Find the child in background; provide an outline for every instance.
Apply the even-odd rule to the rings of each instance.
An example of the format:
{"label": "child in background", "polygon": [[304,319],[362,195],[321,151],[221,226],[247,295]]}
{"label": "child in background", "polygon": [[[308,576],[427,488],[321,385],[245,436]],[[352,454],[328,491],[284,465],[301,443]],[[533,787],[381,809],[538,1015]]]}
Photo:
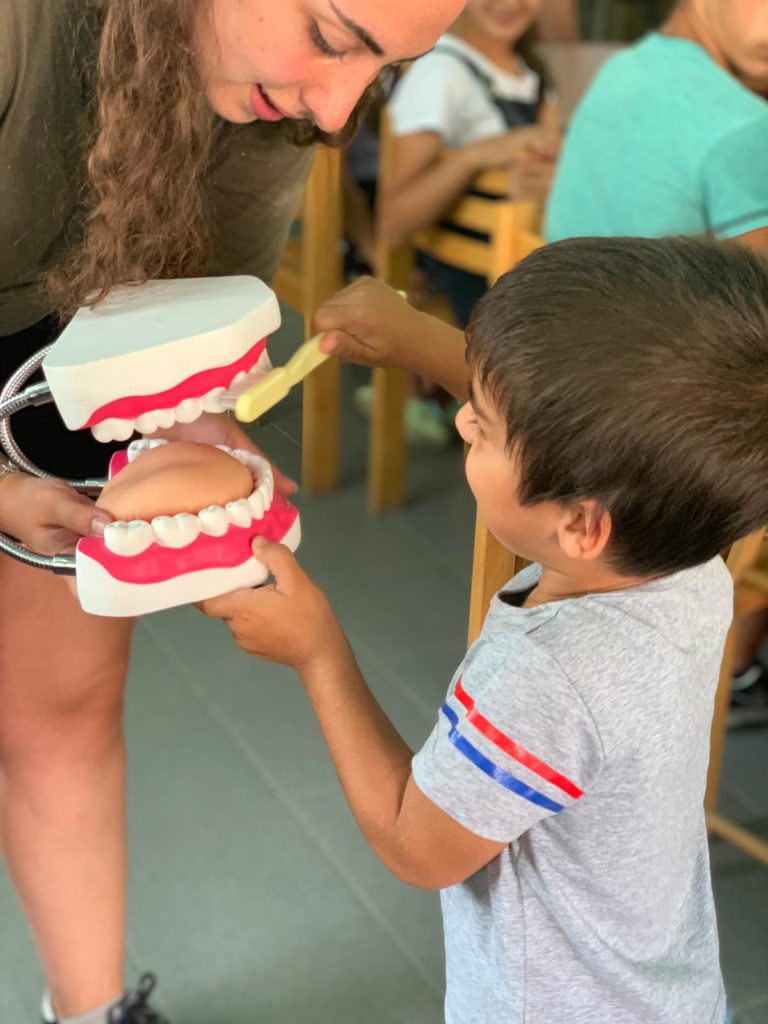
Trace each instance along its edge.
{"label": "child in background", "polygon": [[541,249],[508,274],[482,299],[472,319],[462,377],[462,346],[454,343],[380,284],[367,282],[349,289],[320,312],[316,324],[334,332],[324,346],[372,362],[425,371],[460,395],[470,395],[457,420],[469,448],[465,470],[482,518],[502,544],[534,562],[495,597],[482,632],[453,678],[432,734],[415,757],[374,700],[325,598],[282,546],[254,543],[254,553],[272,570],[275,585],[204,602],[203,611],[225,619],[242,649],[294,667],[308,690],[356,821],[378,856],[403,882],[442,890],[447,964],[446,1024],[562,1024],[591,1021],[615,1024],[722,1024],[726,1019],[703,807],[714,691],[732,607],[732,583],[718,552],[768,520],[768,267],[746,249],[695,240],[577,239]]}
{"label": "child in background", "polygon": [[[541,7],[541,0],[470,0],[457,21],[428,54],[416,61],[397,85],[388,107],[394,144],[392,178],[379,195],[379,229],[392,245],[400,244],[419,229],[436,222],[469,187],[473,178],[484,169],[510,166],[537,153],[550,174],[560,131],[558,113],[548,94],[544,69],[531,50],[531,29]],[[466,326],[473,306],[487,288],[485,278],[449,267],[433,259],[423,258],[424,269],[450,300],[459,326]]]}
{"label": "child in background", "polygon": [[768,102],[753,90],[768,91],[768,7],[763,0],[681,0],[663,27],[605,63],[570,121],[550,195],[544,234],[549,241],[587,235],[629,235],[656,237],[673,234],[704,235],[740,240],[754,248],[768,249]]}
{"label": "child in background", "polygon": [[[768,103],[760,93],[768,93],[768,5],[762,0],[681,0],[664,26],[604,65],[570,122],[549,200],[544,232],[548,241],[585,235],[660,236],[671,234],[706,235],[737,240],[758,250],[768,249]],[[737,634],[730,725],[768,724],[768,673],[755,655],[768,623],[765,611],[741,619]],[[761,560],[768,568],[768,551]]]}

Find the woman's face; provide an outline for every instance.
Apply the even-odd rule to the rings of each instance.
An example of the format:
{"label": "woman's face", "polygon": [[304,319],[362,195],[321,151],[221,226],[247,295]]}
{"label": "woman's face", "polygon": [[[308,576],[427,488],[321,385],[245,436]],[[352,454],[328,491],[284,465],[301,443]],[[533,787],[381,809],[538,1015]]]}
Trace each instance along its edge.
{"label": "woman's face", "polygon": [[697,0],[701,15],[706,19],[706,24],[723,56],[741,78],[759,85],[768,86],[768,0]]}
{"label": "woman's face", "polygon": [[467,0],[466,13],[485,35],[513,43],[521,37],[531,26],[540,12],[541,0]]}
{"label": "woman's face", "polygon": [[231,122],[276,121],[287,118],[312,120],[322,131],[331,133],[342,129],[360,97],[384,66],[418,56],[432,47],[462,9],[463,0],[237,0],[210,0],[202,3],[197,32],[197,50],[209,101],[218,115]]}

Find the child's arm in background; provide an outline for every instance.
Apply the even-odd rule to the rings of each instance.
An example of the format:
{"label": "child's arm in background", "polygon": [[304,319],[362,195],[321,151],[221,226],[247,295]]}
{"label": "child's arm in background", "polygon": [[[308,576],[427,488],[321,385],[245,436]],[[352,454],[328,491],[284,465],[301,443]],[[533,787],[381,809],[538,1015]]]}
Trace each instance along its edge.
{"label": "child's arm in background", "polygon": [[317,310],[313,322],[313,331],[327,333],[320,348],[350,362],[376,367],[397,367],[409,370],[436,382],[457,398],[463,401],[468,397],[469,374],[465,358],[465,338],[463,332],[413,308],[390,287],[373,278],[363,277],[328,300]]}
{"label": "child's arm in background", "polygon": [[265,564],[275,579],[274,585],[254,590],[246,590],[204,602],[199,606],[208,616],[224,618],[240,648],[251,654],[295,668],[311,700],[353,815],[366,839],[385,865],[404,882],[424,888],[442,888],[463,881],[495,857],[507,844],[481,838],[458,823],[424,795],[413,780],[411,769],[412,753],[370,692],[343,632],[322,592],[308,579],[286,547],[255,540],[254,555]]}
{"label": "child's arm in background", "polygon": [[557,130],[548,119],[541,123],[514,128],[498,136],[452,149],[446,149],[443,139],[435,132],[420,132],[393,139],[392,179],[382,188],[378,202],[378,230],[391,246],[401,245],[417,230],[436,223],[452,204],[466,191],[474,177],[482,171],[512,165],[517,158],[529,152],[541,152],[554,158],[557,148]]}

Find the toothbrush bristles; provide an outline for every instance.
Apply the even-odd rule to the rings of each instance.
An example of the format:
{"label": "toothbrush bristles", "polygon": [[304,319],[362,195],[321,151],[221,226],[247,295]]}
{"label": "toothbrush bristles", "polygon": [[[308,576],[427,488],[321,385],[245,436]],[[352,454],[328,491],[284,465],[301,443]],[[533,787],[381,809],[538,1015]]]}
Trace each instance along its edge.
{"label": "toothbrush bristles", "polygon": [[219,396],[219,402],[228,410],[233,411],[235,408],[240,397],[250,388],[260,380],[264,378],[264,372],[252,372],[237,384],[229,387],[224,393]]}

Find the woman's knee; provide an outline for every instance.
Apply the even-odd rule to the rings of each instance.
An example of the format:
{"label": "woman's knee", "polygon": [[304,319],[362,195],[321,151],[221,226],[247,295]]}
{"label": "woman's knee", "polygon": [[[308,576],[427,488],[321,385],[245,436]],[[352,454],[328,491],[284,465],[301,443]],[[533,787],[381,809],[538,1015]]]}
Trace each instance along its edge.
{"label": "woman's knee", "polygon": [[[108,742],[119,734],[131,628],[131,621],[98,619],[85,615],[75,604],[60,579],[45,578],[44,572],[28,569],[23,574],[5,564],[0,569],[0,588],[6,595],[0,617],[0,760],[37,753],[49,746],[56,749],[71,749]],[[8,600],[8,584],[15,585],[16,602]]]}

